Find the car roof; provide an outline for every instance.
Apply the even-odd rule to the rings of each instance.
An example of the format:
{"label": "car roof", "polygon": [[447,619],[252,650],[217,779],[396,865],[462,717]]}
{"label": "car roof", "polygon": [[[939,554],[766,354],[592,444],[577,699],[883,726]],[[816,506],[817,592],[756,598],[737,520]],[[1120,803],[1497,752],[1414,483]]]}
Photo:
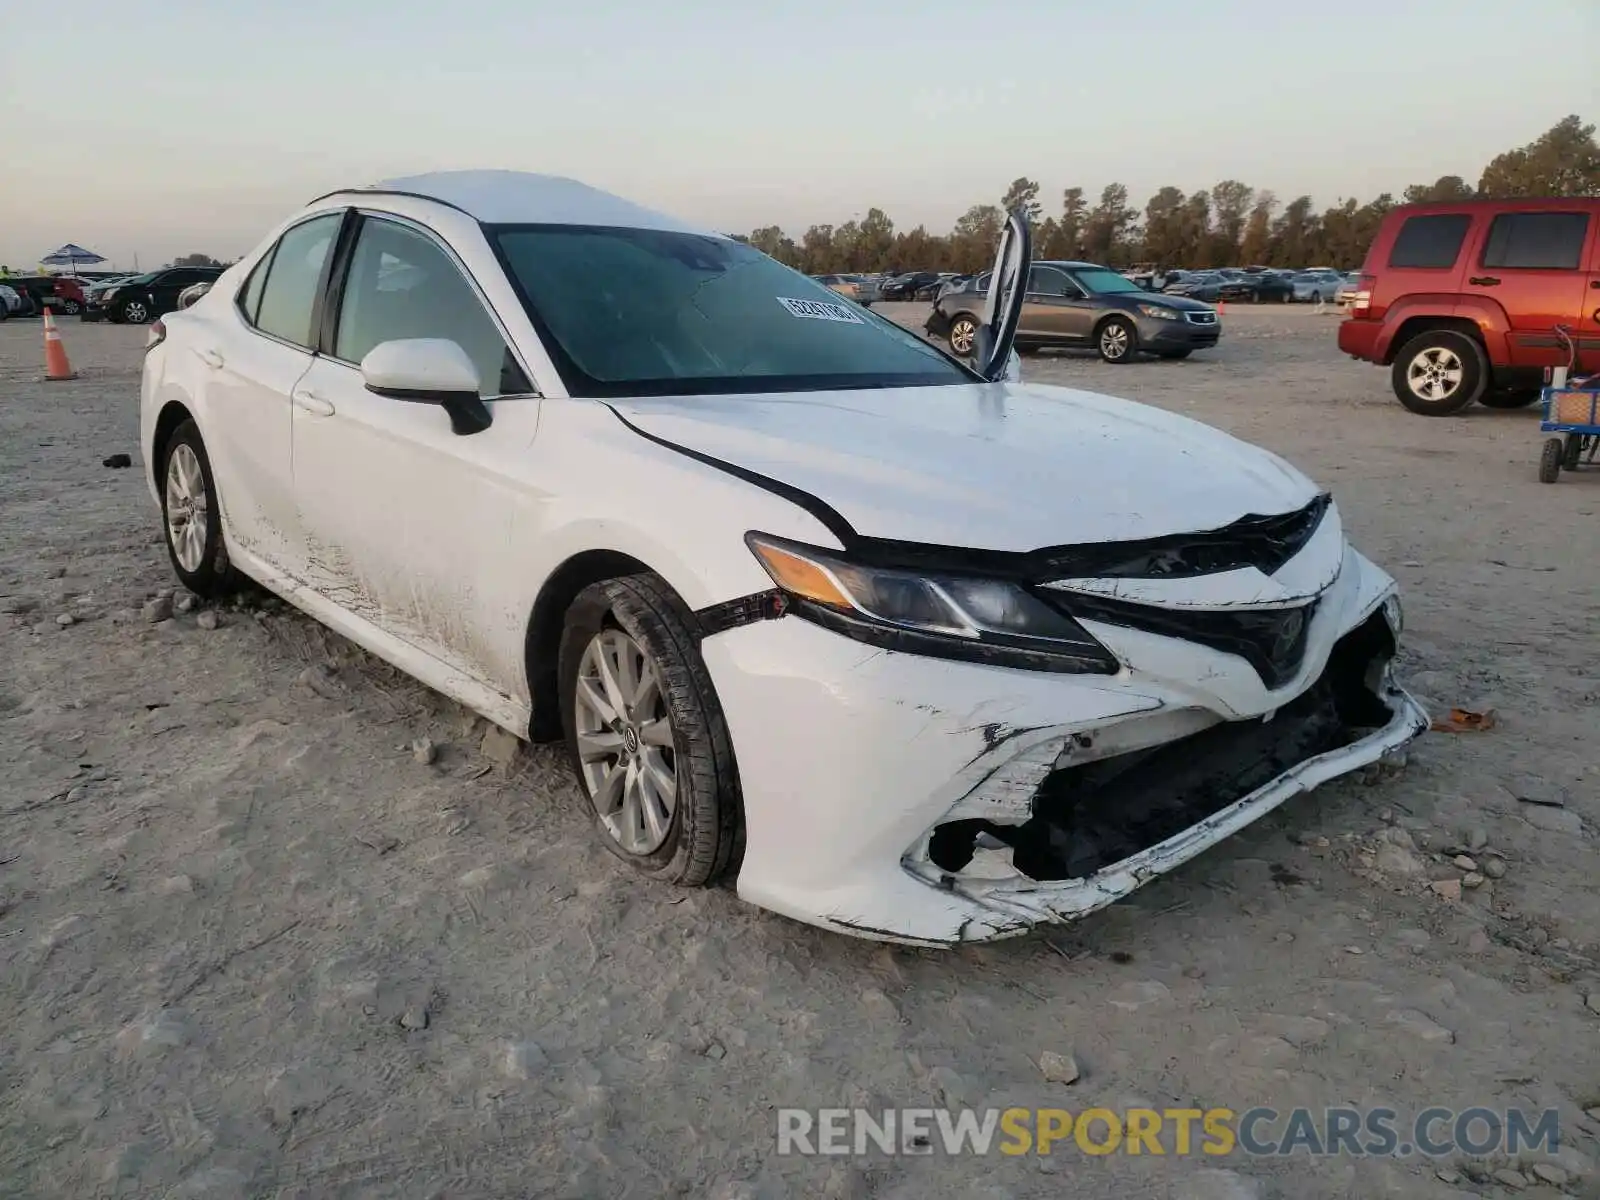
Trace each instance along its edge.
{"label": "car roof", "polygon": [[311,203],[343,195],[381,196],[386,194],[432,200],[463,212],[484,224],[538,224],[591,225],[693,233],[728,240],[725,235],[702,229],[669,215],[658,212],[567,177],[503,170],[460,170],[405,176],[326,194]]}

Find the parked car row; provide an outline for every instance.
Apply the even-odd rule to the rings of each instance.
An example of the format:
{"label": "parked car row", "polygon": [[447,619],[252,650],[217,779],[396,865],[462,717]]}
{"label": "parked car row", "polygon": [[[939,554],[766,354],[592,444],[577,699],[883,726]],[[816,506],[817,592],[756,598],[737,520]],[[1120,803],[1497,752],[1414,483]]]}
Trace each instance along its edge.
{"label": "parked car row", "polygon": [[82,318],[87,321],[105,320],[118,323],[143,324],[178,309],[180,296],[194,285],[213,282],[223,271],[219,267],[172,267],[161,270],[117,280],[91,288],[86,292]]}
{"label": "parked car row", "polygon": [[[106,320],[140,325],[187,305],[180,302],[185,293],[201,284],[208,285],[221,274],[222,268],[172,267],[148,273],[94,277],[60,275],[0,276],[0,319],[37,316],[46,311],[93,321]],[[203,292],[191,295],[190,304]]]}

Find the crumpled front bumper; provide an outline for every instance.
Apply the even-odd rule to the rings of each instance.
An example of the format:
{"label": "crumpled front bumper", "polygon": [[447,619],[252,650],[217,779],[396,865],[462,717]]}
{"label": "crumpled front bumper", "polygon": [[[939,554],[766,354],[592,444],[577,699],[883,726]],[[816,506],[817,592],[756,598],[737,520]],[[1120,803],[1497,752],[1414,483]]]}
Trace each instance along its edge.
{"label": "crumpled front bumper", "polygon": [[1059,675],[947,661],[876,649],[793,617],[742,626],[707,638],[701,647],[730,726],[744,795],[747,842],[738,882],[740,897],[791,917],[857,936],[914,944],[944,945],[1014,936],[1038,924],[1071,920],[1105,906],[1182,863],[1303,791],[1372,763],[1426,729],[1426,714],[1385,672],[1374,688],[1389,717],[1348,744],[1306,758],[1173,835],[1082,878],[1041,881],[1022,874],[990,849],[982,862],[955,873],[941,868],[928,855],[932,832],[953,817],[990,816],[1001,823],[1025,821],[1036,793],[1070,746],[1091,739],[1174,739],[1205,724],[1269,718],[1319,681],[1339,640],[1377,614],[1395,588],[1389,576],[1349,549],[1342,570],[1319,602],[1299,673],[1271,691],[1241,659],[1187,643],[1093,626],[1092,631],[1131,664],[1120,676]]}

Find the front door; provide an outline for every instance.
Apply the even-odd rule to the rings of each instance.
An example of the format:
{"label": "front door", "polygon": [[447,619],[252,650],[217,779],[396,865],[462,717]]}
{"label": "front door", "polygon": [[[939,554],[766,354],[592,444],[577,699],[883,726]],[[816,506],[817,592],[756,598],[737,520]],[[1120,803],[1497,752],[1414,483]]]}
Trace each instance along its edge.
{"label": "front door", "polygon": [[[530,602],[524,574],[506,556],[513,526],[531,500],[514,476],[537,427],[539,403],[503,332],[453,254],[419,226],[387,217],[363,216],[356,238],[331,339],[296,389],[293,416],[294,487],[311,560],[307,582],[316,591],[359,618],[509,696],[525,688],[524,638]],[[459,343],[478,367],[482,395],[491,402],[492,426],[476,435],[458,436],[442,407],[379,396],[366,390],[359,364],[382,341],[440,337]]]}
{"label": "front door", "polygon": [[1504,212],[1492,218],[1465,282],[1464,292],[1489,297],[1499,303],[1509,317],[1508,352],[1513,367],[1543,367],[1567,364],[1568,352],[1555,331],[1559,324],[1574,334],[1582,321],[1589,293],[1583,264],[1590,236],[1591,216],[1585,211],[1562,211],[1553,204],[1550,210]]}

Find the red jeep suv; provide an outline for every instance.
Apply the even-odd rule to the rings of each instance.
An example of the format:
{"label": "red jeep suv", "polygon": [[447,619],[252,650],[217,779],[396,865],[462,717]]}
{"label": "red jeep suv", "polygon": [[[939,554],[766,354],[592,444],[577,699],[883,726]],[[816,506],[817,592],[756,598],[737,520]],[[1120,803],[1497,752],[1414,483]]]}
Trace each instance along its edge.
{"label": "red jeep suv", "polygon": [[1339,325],[1338,347],[1352,357],[1389,367],[1396,397],[1411,411],[1425,415],[1451,415],[1478,400],[1492,407],[1520,407],[1536,399],[1545,368],[1567,363],[1566,352],[1555,327],[1566,326],[1579,350],[1581,369],[1600,368],[1600,197],[1557,199],[1481,200],[1401,206],[1387,214],[1367,254],[1348,317]]}

